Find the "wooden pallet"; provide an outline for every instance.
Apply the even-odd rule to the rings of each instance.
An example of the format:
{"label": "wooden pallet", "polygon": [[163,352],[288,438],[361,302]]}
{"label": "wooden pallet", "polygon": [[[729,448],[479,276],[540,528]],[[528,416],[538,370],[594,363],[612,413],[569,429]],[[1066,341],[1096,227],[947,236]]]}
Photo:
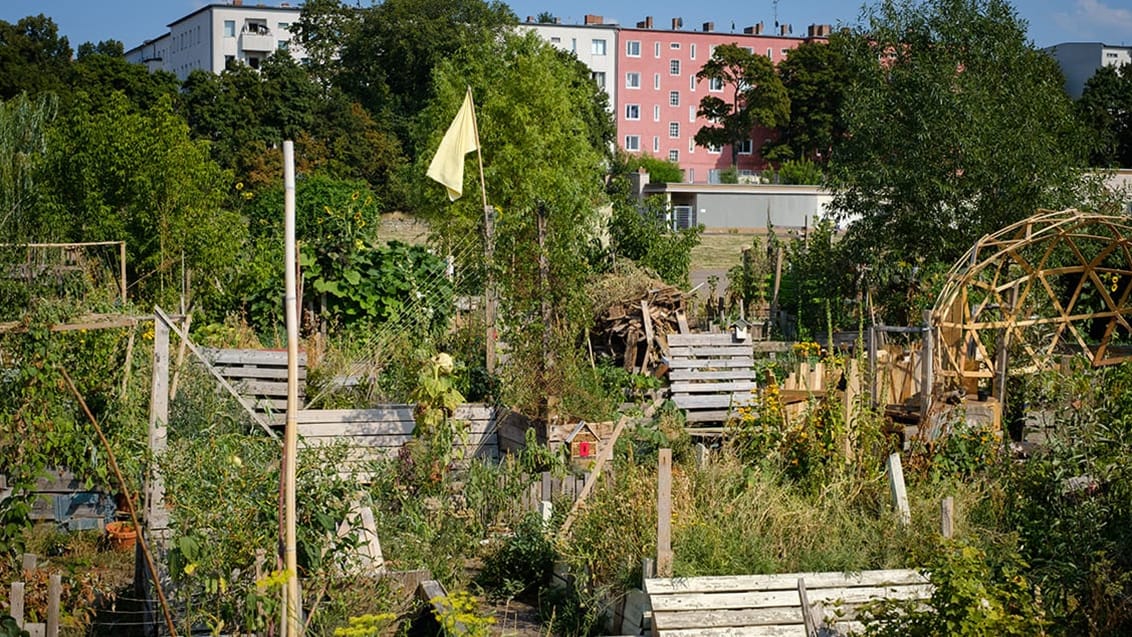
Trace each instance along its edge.
{"label": "wooden pallet", "polygon": [[[301,445],[305,447],[333,444],[344,440],[349,447],[349,463],[363,471],[366,464],[395,455],[404,444],[412,439],[415,426],[412,405],[385,405],[371,409],[303,410],[297,411],[296,418]],[[496,425],[495,408],[481,404],[465,404],[457,408],[454,418],[468,422],[470,426],[467,439],[456,444],[463,450],[465,458],[482,457],[497,458],[499,453]],[[284,423],[283,415],[274,419],[277,426]]]}
{"label": "wooden pallet", "polygon": [[[278,350],[220,349],[202,348],[202,352],[219,374],[239,393],[246,404],[259,413],[284,414],[286,410],[287,396],[287,352]],[[305,383],[307,371],[307,355],[300,352],[298,367],[299,408],[303,405],[305,394]]]}
{"label": "wooden pallet", "polygon": [[[827,572],[682,578],[645,579],[644,586],[652,613],[652,632],[660,637],[734,635],[757,637],[807,637],[807,618],[812,621],[811,627],[830,626],[839,631],[861,630],[854,613],[858,605],[873,599],[929,599],[932,589],[926,578],[915,571],[902,569],[853,573]],[[804,607],[803,596],[809,602]]]}
{"label": "wooden pallet", "polygon": [[751,403],[756,382],[754,367],[754,347],[751,339],[737,341],[728,333],[674,334],[669,336],[669,375],[671,396],[674,403],[686,413],[686,421],[690,423],[726,421],[737,407]]}

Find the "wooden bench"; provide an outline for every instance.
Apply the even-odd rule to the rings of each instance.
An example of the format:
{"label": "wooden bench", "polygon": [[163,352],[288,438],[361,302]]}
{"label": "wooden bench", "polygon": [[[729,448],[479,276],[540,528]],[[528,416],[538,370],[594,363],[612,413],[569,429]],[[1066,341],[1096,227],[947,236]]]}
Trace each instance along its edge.
{"label": "wooden bench", "polygon": [[[682,578],[646,579],[643,585],[651,606],[653,635],[661,636],[689,636],[812,637],[814,632],[807,632],[806,615],[810,616],[815,627],[831,627],[838,631],[860,630],[860,624],[855,621],[855,608],[872,599],[928,599],[932,589],[926,578],[916,571],[901,569],[851,573],[827,572]],[[803,607],[802,598],[807,598],[808,606]]]}
{"label": "wooden bench", "polygon": [[[222,349],[201,348],[204,355],[219,374],[239,393],[246,404],[259,413],[284,414],[286,410],[287,394],[287,352],[276,350]],[[298,367],[299,408],[302,408],[305,392],[305,383],[307,371],[307,355],[300,352]]]}

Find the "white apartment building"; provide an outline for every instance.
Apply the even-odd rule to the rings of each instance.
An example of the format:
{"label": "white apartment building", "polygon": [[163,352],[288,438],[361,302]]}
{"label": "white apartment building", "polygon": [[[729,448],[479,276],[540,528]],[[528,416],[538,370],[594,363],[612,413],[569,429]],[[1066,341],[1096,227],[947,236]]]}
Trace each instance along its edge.
{"label": "white apartment building", "polygon": [[601,16],[586,15],[584,25],[567,25],[556,23],[536,23],[530,18],[519,26],[520,31],[533,31],[543,39],[558,49],[574,53],[578,59],[589,67],[593,80],[609,95],[609,109],[612,111],[616,104],[616,64],[618,55],[618,24],[605,24]]}
{"label": "white apartment building", "polygon": [[1065,77],[1065,91],[1073,99],[1080,99],[1086,83],[1101,66],[1121,66],[1132,62],[1132,46],[1115,46],[1094,42],[1075,43],[1060,43],[1043,49],[1058,62]]}
{"label": "white apartment building", "polygon": [[207,5],[169,24],[167,33],[126,52],[126,59],[131,62],[145,64],[151,71],[162,70],[172,72],[183,82],[193,70],[199,69],[215,73],[223,71],[229,61],[236,60],[256,69],[271,52],[286,50],[297,60],[302,60],[305,54],[291,35],[290,26],[300,18],[300,8],[284,3],[277,7],[261,5],[244,6],[241,0],[231,0],[231,4],[213,4]]}

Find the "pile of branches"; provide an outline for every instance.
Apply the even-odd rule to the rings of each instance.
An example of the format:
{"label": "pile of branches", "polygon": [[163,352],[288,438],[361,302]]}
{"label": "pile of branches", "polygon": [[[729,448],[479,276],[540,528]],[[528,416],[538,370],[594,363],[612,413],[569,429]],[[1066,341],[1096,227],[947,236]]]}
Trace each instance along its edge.
{"label": "pile of branches", "polygon": [[594,320],[590,335],[590,346],[595,357],[607,357],[631,372],[649,372],[657,369],[668,352],[667,335],[679,332],[684,310],[684,294],[682,290],[657,279],[640,269],[624,267],[600,278],[594,285]]}

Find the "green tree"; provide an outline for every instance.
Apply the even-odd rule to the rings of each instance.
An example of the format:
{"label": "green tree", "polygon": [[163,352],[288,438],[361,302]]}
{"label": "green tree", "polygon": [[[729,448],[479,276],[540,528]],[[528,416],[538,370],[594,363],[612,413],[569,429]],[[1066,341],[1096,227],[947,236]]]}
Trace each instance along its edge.
{"label": "green tree", "polygon": [[518,21],[507,5],[495,0],[387,0],[361,12],[361,20],[356,29],[349,30],[340,52],[340,63],[344,70],[338,76],[339,85],[354,99],[389,121],[411,157],[416,155],[411,143],[411,123],[420,111],[433,101],[432,76],[434,67],[466,46],[497,36],[501,28],[513,25]]}
{"label": "green tree", "polygon": [[220,207],[231,177],[210,160],[206,142],[191,140],[186,122],[173,112],[171,97],[166,96],[143,112],[134,108],[123,94],[115,93],[102,110],[95,110],[80,95],[66,116],[59,119],[50,131],[42,178],[44,204],[39,208],[37,236],[32,238],[81,241],[127,240],[129,273],[136,299],[167,304],[178,296],[182,264],[197,273],[193,279],[196,298],[204,303],[222,288],[247,227],[239,215]]}
{"label": "green tree", "polygon": [[697,80],[721,84],[728,99],[707,95],[700,102],[697,115],[708,119],[711,123],[701,128],[695,135],[695,143],[703,148],[731,145],[731,166],[737,165],[738,144],[750,139],[755,126],[771,128],[782,126],[790,119],[790,102],[787,93],[770,60],[733,43],[718,46],[711,57],[697,74]]}
{"label": "green tree", "polygon": [[144,65],[129,63],[121,53],[122,43],[112,40],[93,45],[86,43],[80,46],[78,57],[71,65],[69,83],[71,92],[82,91],[96,108],[101,108],[104,102],[115,92],[121,92],[137,107],[146,107],[158,101],[163,96],[176,96],[181,86],[175,74],[165,71],[150,72]]}
{"label": "green tree", "polygon": [[876,265],[913,253],[931,263],[953,261],[978,237],[1031,214],[1040,207],[1056,208],[1080,203],[1074,196],[1080,180],[1083,155],[1080,132],[1055,61],[1030,45],[1023,23],[1005,0],[931,0],[918,4],[885,0],[866,12],[866,23],[847,37],[847,56],[855,82],[846,99],[847,134],[835,152],[830,171],[835,207],[844,218],[855,218],[846,238],[856,259]]}
{"label": "green tree", "polygon": [[[598,210],[602,202],[605,148],[595,147],[584,112],[600,91],[592,81],[576,81],[570,75],[583,73],[578,65],[566,62],[555,50],[532,33],[525,36],[499,33],[439,64],[435,77],[436,100],[423,113],[420,124],[422,153],[416,164],[421,176],[470,85],[475,97],[488,201],[498,209],[494,260],[500,290],[503,337],[511,349],[506,374],[512,404],[533,408],[546,391],[561,396],[565,373],[577,339],[589,317],[585,291],[591,251],[601,226]],[[434,232],[446,245],[470,243],[471,249],[454,252],[482,262],[482,245],[476,240],[483,217],[482,202],[474,187],[465,191],[465,196],[450,205],[440,185],[427,181],[423,207],[432,215]],[[538,231],[540,216],[545,225],[541,250]],[[469,185],[475,182],[474,169],[465,176]],[[540,257],[545,258],[545,270],[540,273]]]}
{"label": "green tree", "polygon": [[624,175],[642,168],[649,173],[649,183],[678,183],[684,180],[683,172],[676,163],[646,154],[636,154],[618,153],[612,172],[617,176]]}
{"label": "green tree", "polygon": [[70,66],[72,52],[67,38],[59,35],[57,26],[51,18],[41,14],[23,18],[14,24],[0,20],[0,99],[9,99],[24,91],[34,95],[44,91],[57,90],[64,88]]}
{"label": "green tree", "polygon": [[1120,67],[1108,66],[1100,67],[1086,83],[1081,97],[1076,104],[1077,110],[1085,124],[1091,129],[1094,146],[1090,153],[1090,162],[1092,166],[1107,167],[1132,168],[1132,64],[1125,64]]}
{"label": "green tree", "polygon": [[842,47],[838,44],[841,38],[838,34],[829,42],[806,42],[791,50],[786,59],[778,64],[778,74],[790,99],[790,119],[787,125],[779,129],[779,139],[771,144],[775,152],[768,150],[765,155],[779,159],[807,159],[823,165],[829,160],[836,141],[844,135],[843,105],[845,94],[852,82]]}

